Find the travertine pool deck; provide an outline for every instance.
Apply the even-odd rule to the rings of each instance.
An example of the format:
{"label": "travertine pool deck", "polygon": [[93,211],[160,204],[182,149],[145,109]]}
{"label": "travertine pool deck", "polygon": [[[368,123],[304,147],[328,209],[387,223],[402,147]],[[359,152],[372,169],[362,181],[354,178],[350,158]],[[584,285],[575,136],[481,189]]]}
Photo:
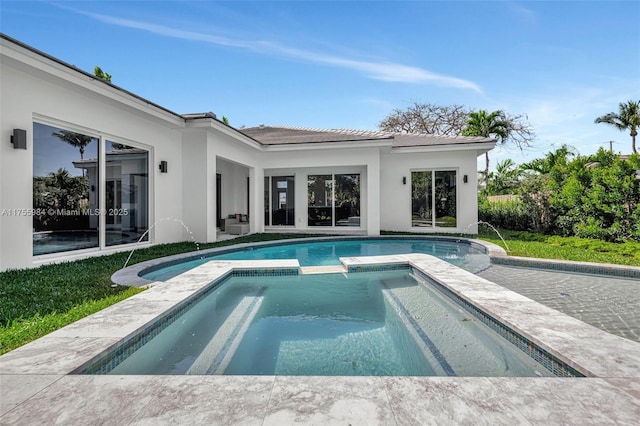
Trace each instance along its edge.
{"label": "travertine pool deck", "polygon": [[74,375],[70,373],[211,282],[237,269],[298,268],[297,260],[243,261],[211,261],[106,309],[72,324],[0,357],[0,425],[62,424],[86,425],[105,424],[123,425],[136,424],[254,424],[258,425],[325,424],[455,425],[462,424],[512,425],[517,424],[622,424],[637,425],[640,418],[640,344],[602,331],[428,255],[404,255],[341,259],[346,269],[371,264],[407,263],[432,278],[587,376],[582,378],[394,377],[238,376],[142,376]]}

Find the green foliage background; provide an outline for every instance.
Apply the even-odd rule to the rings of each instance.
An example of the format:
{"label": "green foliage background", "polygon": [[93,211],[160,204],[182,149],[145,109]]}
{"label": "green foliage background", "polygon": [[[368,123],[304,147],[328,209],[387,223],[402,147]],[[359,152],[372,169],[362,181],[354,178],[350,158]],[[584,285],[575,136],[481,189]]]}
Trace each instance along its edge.
{"label": "green foliage background", "polygon": [[640,241],[640,180],[635,177],[640,167],[640,155],[634,154],[625,158],[602,149],[590,156],[574,156],[567,147],[562,147],[543,158],[521,166],[518,170],[518,178],[510,191],[518,195],[516,201],[502,202],[490,202],[485,196],[490,193],[492,186],[488,185],[479,202],[479,218],[496,226],[518,231],[531,231],[549,235],[572,236],[596,239],[612,242]]}

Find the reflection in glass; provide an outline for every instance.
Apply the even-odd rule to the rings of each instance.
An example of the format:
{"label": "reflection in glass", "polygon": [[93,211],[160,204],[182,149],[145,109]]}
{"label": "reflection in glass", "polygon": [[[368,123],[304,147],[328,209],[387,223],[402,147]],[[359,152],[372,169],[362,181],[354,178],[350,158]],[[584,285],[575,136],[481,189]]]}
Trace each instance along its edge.
{"label": "reflection in glass", "polygon": [[89,161],[98,157],[98,138],[34,122],[33,135],[33,254],[38,255],[89,248],[98,247],[98,222],[91,219],[98,216],[89,207],[98,200],[98,186],[96,182],[92,182],[86,174],[84,165]]}
{"label": "reflection in glass", "polygon": [[412,197],[412,214],[411,218],[413,227],[457,227],[457,204],[456,183],[457,179],[455,171],[420,171],[411,173]]}
{"label": "reflection in glass", "polygon": [[308,226],[332,226],[332,215],[333,205],[332,201],[333,189],[333,182],[332,175],[308,175]]}
{"label": "reflection in glass", "polygon": [[[138,242],[149,226],[148,213],[148,151],[142,149],[107,141],[105,149],[106,165],[105,209],[106,235],[106,246]],[[97,170],[95,166],[87,170],[89,176]],[[148,240],[148,234],[143,238],[143,242]]]}
{"label": "reflection in glass", "polygon": [[269,212],[270,212],[269,204],[270,196],[269,187],[270,189],[270,177],[266,176],[264,178],[264,222],[265,226],[269,226],[270,224],[269,218],[270,218]]}
{"label": "reflection in glass", "polygon": [[411,179],[412,203],[412,227],[429,227],[433,226],[431,187],[432,188],[432,171],[422,171],[420,172],[411,172]]}
{"label": "reflection in glass", "polygon": [[457,227],[456,176],[456,171],[435,171],[435,183],[434,187],[435,195],[435,205],[436,227]]}
{"label": "reflection in glass", "polygon": [[295,188],[294,184],[295,180],[294,176],[273,176],[271,179],[271,226],[295,226]]}
{"label": "reflection in glass", "polygon": [[360,174],[335,174],[335,226],[360,226]]}

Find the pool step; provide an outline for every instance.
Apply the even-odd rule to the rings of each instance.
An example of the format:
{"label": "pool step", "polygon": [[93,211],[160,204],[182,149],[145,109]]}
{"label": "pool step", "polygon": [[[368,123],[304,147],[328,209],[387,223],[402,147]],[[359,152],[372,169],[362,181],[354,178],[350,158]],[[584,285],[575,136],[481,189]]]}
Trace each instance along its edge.
{"label": "pool step", "polygon": [[440,351],[437,344],[431,339],[424,328],[416,322],[415,318],[421,318],[416,314],[420,314],[423,307],[420,303],[416,303],[415,295],[410,292],[406,295],[404,290],[414,288],[413,281],[404,278],[405,283],[400,283],[399,280],[395,280],[392,286],[388,286],[385,280],[381,280],[382,293],[387,302],[393,309],[430,364],[439,375],[446,376],[453,376],[457,375]]}
{"label": "pool step", "polygon": [[378,363],[384,365],[383,369],[391,369],[394,364],[398,362],[396,353],[392,351],[393,343],[384,326],[375,328],[365,329],[338,335],[331,338],[294,339],[280,341],[274,371],[275,375],[325,375],[330,376],[369,375],[379,367]]}
{"label": "pool step", "polygon": [[310,274],[316,274],[339,273],[346,273],[347,269],[342,265],[324,265],[322,266],[312,266],[300,267],[300,273],[305,275]]}
{"label": "pool step", "polygon": [[218,374],[222,374],[231,360],[247,330],[261,306],[263,299],[261,295],[265,290],[261,288],[256,296],[244,297],[222,325],[198,357],[187,371],[186,375]]}

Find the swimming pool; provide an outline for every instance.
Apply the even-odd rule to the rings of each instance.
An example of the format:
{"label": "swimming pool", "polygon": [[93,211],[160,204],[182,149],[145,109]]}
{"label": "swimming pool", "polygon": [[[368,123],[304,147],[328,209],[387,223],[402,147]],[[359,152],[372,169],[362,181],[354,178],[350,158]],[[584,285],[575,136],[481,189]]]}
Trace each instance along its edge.
{"label": "swimming pool", "polygon": [[357,238],[332,238],[328,241],[311,240],[278,242],[232,249],[227,248],[188,261],[160,262],[150,268],[138,266],[142,279],[163,281],[204,263],[211,259],[229,260],[244,259],[249,260],[299,258],[301,266],[314,265],[339,265],[339,257],[410,253],[428,253],[546,305],[611,333],[640,342],[640,316],[636,307],[639,302],[640,286],[637,268],[616,267],[603,265],[573,263],[562,265],[555,261],[539,259],[534,262],[525,259],[500,256],[492,259],[488,254],[489,249],[477,242],[449,237],[393,237],[371,239]]}
{"label": "swimming pool", "polygon": [[164,281],[211,260],[255,260],[278,259],[297,259],[301,267],[339,265],[341,257],[371,256],[397,254],[422,253],[432,255],[471,272],[477,272],[489,266],[490,260],[485,247],[467,240],[447,238],[410,238],[394,237],[370,239],[357,238],[353,239],[338,238],[320,241],[291,241],[270,243],[239,248],[225,249],[203,255],[193,259],[158,266],[142,271],[141,276],[150,281]]}
{"label": "swimming pool", "polygon": [[[245,268],[300,268],[296,261],[255,261],[213,262],[221,265],[204,265],[166,282],[160,282],[128,299],[1,356],[0,366],[3,376],[0,394],[6,408],[2,418],[9,423],[21,424],[30,419],[69,420],[69,415],[87,422],[150,423],[186,422],[259,423],[281,424],[286,423],[346,423],[351,419],[372,423],[381,422],[404,424],[463,423],[470,418],[489,419],[496,424],[563,422],[569,417],[575,424],[608,423],[633,424],[638,417],[637,384],[640,377],[640,343],[609,334],[443,262],[425,255],[401,255],[376,260],[381,263],[408,262],[487,314],[475,313],[475,318],[489,321],[491,316],[507,323],[509,328],[495,327],[523,350],[531,350],[532,356],[554,356],[588,376],[577,380],[562,378],[409,377],[225,376],[219,375],[167,376],[146,375],[126,376],[77,374],[79,369],[106,353],[126,350],[117,343],[126,340],[142,340],[154,332],[150,325],[166,315],[169,308],[189,298],[216,279],[232,272],[251,272]],[[371,260],[344,259],[344,265],[349,271]],[[137,278],[137,273],[130,269],[128,278]],[[513,331],[525,337],[513,339]]]}
{"label": "swimming pool", "polygon": [[233,276],[211,283],[198,297],[197,304],[192,301],[177,307],[165,315],[170,321],[160,320],[147,339],[135,337],[113,352],[126,355],[110,355],[84,369],[82,373],[133,374],[184,374],[275,375],[454,376],[511,377],[550,376],[554,374],[489,327],[478,317],[442,293],[435,284],[406,265],[384,264],[375,266],[376,271],[333,274],[267,276],[251,272],[248,276]]}

